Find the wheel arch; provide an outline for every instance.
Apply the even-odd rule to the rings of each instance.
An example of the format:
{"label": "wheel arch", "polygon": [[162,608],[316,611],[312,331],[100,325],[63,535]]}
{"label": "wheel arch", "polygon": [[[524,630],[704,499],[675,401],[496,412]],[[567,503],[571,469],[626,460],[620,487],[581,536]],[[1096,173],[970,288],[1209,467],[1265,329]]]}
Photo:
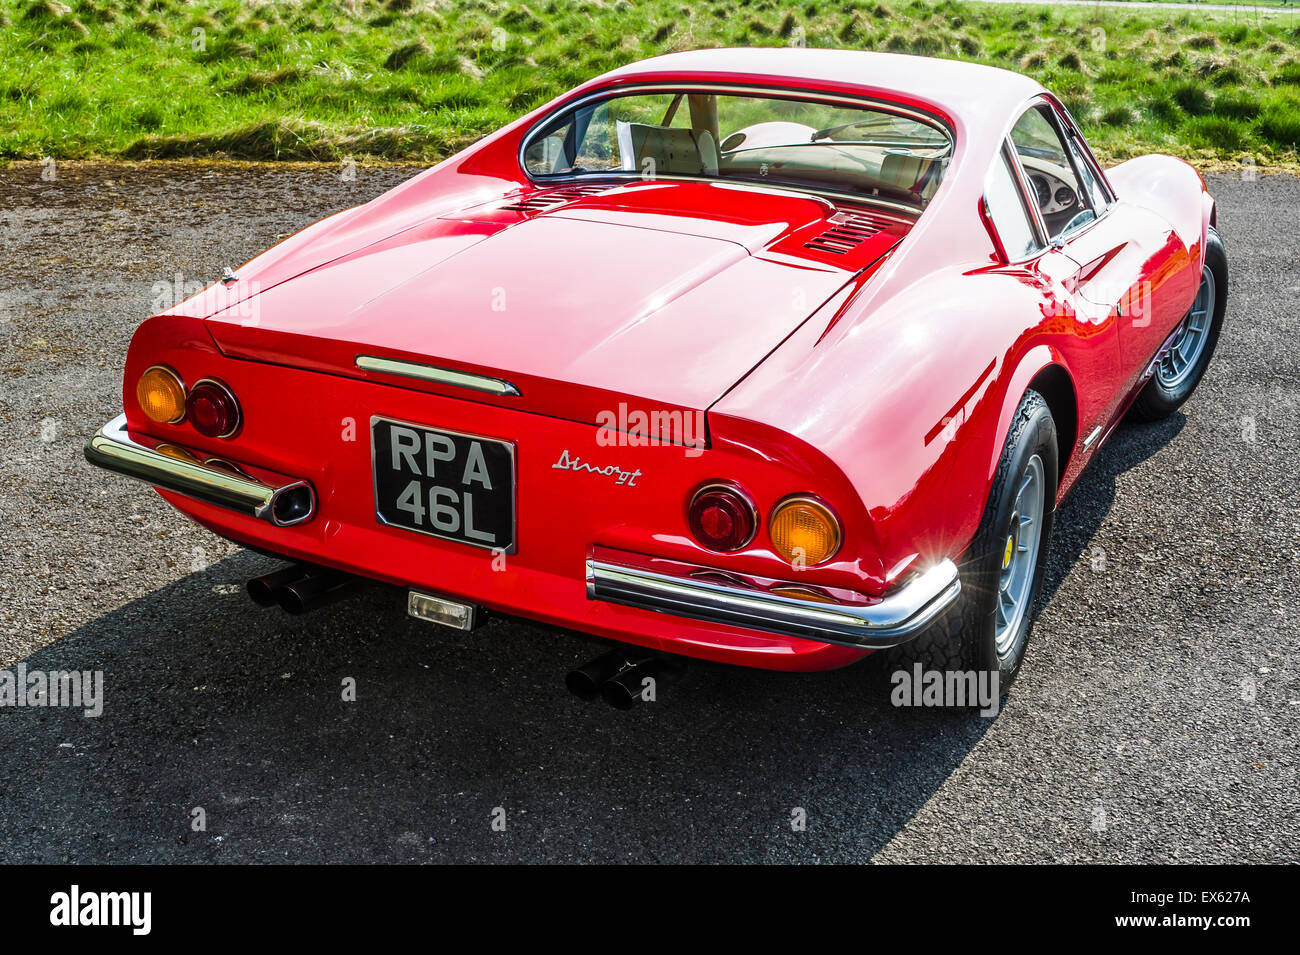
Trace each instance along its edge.
{"label": "wheel arch", "polygon": [[1073,380],[1063,365],[1052,363],[1039,370],[1029,382],[1027,389],[1035,391],[1043,397],[1052,415],[1057,430],[1058,456],[1057,480],[1060,484],[1074,451],[1078,436],[1078,400]]}
{"label": "wheel arch", "polygon": [[1077,389],[1061,355],[1048,345],[1038,344],[1026,352],[1008,381],[990,453],[986,489],[991,486],[1012,419],[1026,392],[1032,389],[1042,395],[1052,414],[1058,437],[1058,485],[1073,454],[1079,431]]}
{"label": "wheel arch", "polygon": [[1200,239],[1200,263],[1203,268],[1208,247],[1209,230],[1213,229],[1217,231],[1217,203],[1209,192],[1203,186],[1202,199],[1202,225]]}

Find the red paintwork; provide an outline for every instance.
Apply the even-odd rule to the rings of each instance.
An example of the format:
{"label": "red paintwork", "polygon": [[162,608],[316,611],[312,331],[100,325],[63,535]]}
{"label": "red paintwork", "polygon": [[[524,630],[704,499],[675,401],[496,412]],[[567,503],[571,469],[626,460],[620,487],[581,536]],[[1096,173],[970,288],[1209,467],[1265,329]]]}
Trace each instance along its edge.
{"label": "red paintwork", "polygon": [[[585,599],[583,562],[596,546],[854,591],[874,600],[916,567],[964,552],[978,524],[1012,412],[1036,375],[1056,365],[1072,384],[1078,415],[1059,426],[1071,439],[1059,493],[1066,494],[1101,441],[1084,452],[1081,440],[1096,427],[1108,433],[1141,384],[1140,376],[1195,297],[1212,203],[1195,171],[1171,157],[1147,156],[1108,171],[1119,203],[1075,240],[1024,265],[1003,265],[978,211],[985,175],[1010,126],[1042,88],[1025,77],[971,64],[881,54],[793,50],[694,51],[660,57],[600,77],[364,206],[319,222],[241,267],[232,287],[215,286],[139,327],[126,359],[124,401],[131,429],[311,481],[319,493],[319,515],[302,527],[278,528],[166,492],[170,502],[223,537],[605,637],[719,661],[807,671],[850,663],[864,651],[700,623]],[[687,182],[632,182],[531,213],[502,207],[535,191],[516,160],[521,139],[540,116],[596,89],[655,81],[711,81],[875,96],[929,111],[951,126],[956,146],[948,174],[920,220],[877,209],[881,231],[848,256],[827,255],[803,248],[836,209],[811,196]],[[368,422],[375,414],[512,441],[517,445],[519,549],[499,571],[487,552],[379,525],[373,515]],[[700,482],[734,479],[750,491],[763,517],[788,494],[811,491],[832,505],[844,523],[844,546],[828,564],[797,575],[770,551],[765,527],[741,553],[722,556],[701,549],[688,534],[684,504]],[[233,442],[200,438],[189,425],[153,426],[136,407],[133,382],[152,363],[169,363],[189,382],[206,375],[227,381],[242,402],[246,424]],[[680,447],[601,447],[595,442],[594,416],[624,402],[632,408],[707,411],[709,450],[693,457]],[[498,397],[357,370],[356,354],[404,358],[506,378],[521,387],[522,398]],[[634,486],[550,467],[564,450],[594,463],[643,472]],[[1119,315],[1102,292],[1149,283],[1150,321],[1141,326]]]}

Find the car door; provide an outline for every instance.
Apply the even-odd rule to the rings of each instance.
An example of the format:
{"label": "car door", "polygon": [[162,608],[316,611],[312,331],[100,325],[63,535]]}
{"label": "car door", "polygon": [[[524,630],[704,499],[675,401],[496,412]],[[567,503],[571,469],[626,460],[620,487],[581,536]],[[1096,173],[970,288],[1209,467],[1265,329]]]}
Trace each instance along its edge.
{"label": "car door", "polygon": [[1066,116],[1044,97],[1024,112],[1011,131],[1012,152],[1032,203],[1036,220],[1048,245],[1042,264],[1067,287],[1078,310],[1077,332],[1083,340],[1106,343],[1077,372],[1087,369],[1086,387],[1095,391],[1092,417],[1080,420],[1084,449],[1089,451],[1114,422],[1159,343],[1146,352],[1146,330],[1165,321],[1156,317],[1150,269],[1167,255],[1152,215],[1137,207],[1116,201]]}
{"label": "car door", "polygon": [[[1036,334],[1061,354],[1075,379],[1078,422],[1057,422],[1062,435],[1077,428],[1082,438],[1113,413],[1120,366],[1118,323],[1106,310],[1095,307],[1079,294],[1077,278],[1081,266],[1058,244],[1050,244],[1042,218],[1037,213],[1029,181],[1022,175],[1015,148],[1009,136],[986,179],[983,211],[1006,264],[998,269],[1000,274],[1012,276],[1029,292],[1022,307],[1041,310]],[[1086,455],[1074,455],[1072,461],[1081,461]],[[1061,447],[1063,456],[1072,448]],[[1008,303],[1018,299],[1009,293]]]}

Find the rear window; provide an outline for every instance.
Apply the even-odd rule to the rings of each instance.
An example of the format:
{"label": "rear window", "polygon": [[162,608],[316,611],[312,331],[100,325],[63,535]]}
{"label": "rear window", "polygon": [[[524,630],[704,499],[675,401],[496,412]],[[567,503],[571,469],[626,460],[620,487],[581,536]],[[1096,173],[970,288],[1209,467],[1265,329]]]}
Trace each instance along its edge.
{"label": "rear window", "polygon": [[610,96],[558,115],[531,134],[523,154],[524,168],[533,178],[625,175],[646,178],[698,178],[749,182],[891,200],[920,208],[932,197],[944,175],[953,147],[948,133],[936,124],[881,108],[853,106],[747,93],[658,90]]}

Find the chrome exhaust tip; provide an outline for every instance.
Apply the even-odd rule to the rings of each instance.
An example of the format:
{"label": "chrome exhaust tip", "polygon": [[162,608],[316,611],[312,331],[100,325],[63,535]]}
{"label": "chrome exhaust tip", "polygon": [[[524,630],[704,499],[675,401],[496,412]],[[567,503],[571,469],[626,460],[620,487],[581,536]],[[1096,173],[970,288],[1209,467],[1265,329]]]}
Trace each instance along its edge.
{"label": "chrome exhaust tip", "polygon": [[196,452],[173,443],[129,432],[125,415],[119,415],[93,435],[83,451],[89,463],[204,502],[263,520],[280,527],[296,526],[312,519],[318,506],[311,482]]}
{"label": "chrome exhaust tip", "polygon": [[276,526],[287,527],[303,523],[311,519],[315,512],[316,504],[314,491],[310,483],[301,482],[277,488],[272,492],[265,517]]}

